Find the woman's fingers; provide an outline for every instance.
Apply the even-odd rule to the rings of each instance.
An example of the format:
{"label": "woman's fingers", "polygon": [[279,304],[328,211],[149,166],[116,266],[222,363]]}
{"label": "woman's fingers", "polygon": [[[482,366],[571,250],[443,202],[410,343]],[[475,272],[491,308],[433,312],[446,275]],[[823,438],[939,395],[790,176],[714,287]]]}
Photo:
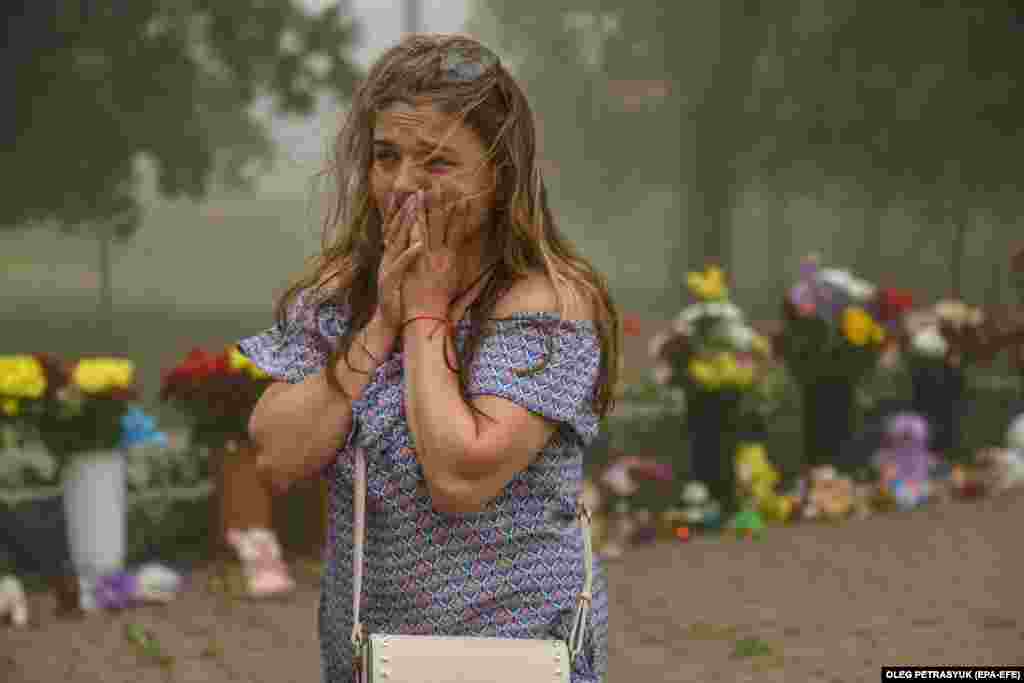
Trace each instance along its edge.
{"label": "woman's fingers", "polygon": [[424,250],[424,245],[421,241],[414,244],[400,254],[388,266],[382,276],[381,281],[382,288],[389,289],[393,286],[396,286],[411,266]]}
{"label": "woman's fingers", "polygon": [[418,199],[416,194],[412,194],[406,200],[393,218],[385,235],[384,241],[386,254],[389,259],[393,259],[408,247],[409,239],[409,234],[417,208]]}

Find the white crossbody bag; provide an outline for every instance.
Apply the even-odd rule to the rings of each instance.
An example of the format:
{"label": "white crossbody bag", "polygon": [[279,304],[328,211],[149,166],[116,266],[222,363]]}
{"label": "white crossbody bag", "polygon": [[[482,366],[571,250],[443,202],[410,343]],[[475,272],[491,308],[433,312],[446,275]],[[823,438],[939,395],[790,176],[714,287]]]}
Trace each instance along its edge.
{"label": "white crossbody bag", "polygon": [[360,604],[363,570],[363,551],[365,539],[366,457],[362,448],[357,448],[355,454],[354,499],[353,607],[354,683],[514,683],[569,683],[572,663],[582,649],[591,599],[593,569],[589,513],[580,501],[578,516],[583,535],[585,575],[583,589],[578,598],[574,622],[567,641],[552,639],[535,639],[366,634],[360,619]]}

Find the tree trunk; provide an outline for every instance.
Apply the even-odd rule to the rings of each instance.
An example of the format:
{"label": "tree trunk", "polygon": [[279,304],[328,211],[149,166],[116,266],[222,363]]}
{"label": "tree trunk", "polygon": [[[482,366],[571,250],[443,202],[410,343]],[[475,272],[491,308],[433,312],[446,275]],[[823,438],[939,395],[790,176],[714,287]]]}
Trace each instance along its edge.
{"label": "tree trunk", "polygon": [[952,253],[951,273],[952,277],[952,293],[954,298],[961,299],[963,295],[962,284],[963,271],[966,243],[966,234],[970,215],[968,211],[954,213],[955,219]]}
{"label": "tree trunk", "polygon": [[105,345],[110,349],[114,339],[112,277],[112,262],[111,253],[113,238],[113,231],[112,226],[101,226],[97,237],[99,244],[100,294],[98,305],[98,322]]}

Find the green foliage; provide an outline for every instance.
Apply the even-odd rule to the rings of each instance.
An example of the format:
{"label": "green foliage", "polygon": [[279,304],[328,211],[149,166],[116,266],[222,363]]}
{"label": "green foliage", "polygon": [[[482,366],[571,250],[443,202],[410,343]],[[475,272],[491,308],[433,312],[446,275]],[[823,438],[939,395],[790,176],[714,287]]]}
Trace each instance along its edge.
{"label": "green foliage", "polygon": [[12,39],[5,57],[16,139],[0,165],[3,176],[17,181],[0,211],[0,226],[17,227],[40,222],[54,223],[69,231],[89,223],[109,224],[120,238],[132,234],[139,222],[137,159],[144,154],[155,163],[162,196],[202,198],[217,172],[238,182],[249,160],[266,160],[271,153],[265,133],[250,110],[258,97],[272,96],[279,111],[298,114],[311,113],[317,91],[351,92],[358,75],[347,57],[355,35],[353,25],[334,7],[312,16],[295,0],[216,2],[209,0],[152,0],[111,4],[60,0],[27,1],[20,16],[13,13],[8,28]]}

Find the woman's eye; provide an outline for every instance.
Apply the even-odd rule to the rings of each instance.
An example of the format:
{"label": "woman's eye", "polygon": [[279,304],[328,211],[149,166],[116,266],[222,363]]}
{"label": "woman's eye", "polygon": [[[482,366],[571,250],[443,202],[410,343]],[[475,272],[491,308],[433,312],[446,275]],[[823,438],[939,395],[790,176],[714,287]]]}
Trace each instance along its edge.
{"label": "woman's eye", "polygon": [[382,150],[374,153],[374,161],[380,162],[393,161],[396,157],[394,152]]}
{"label": "woman's eye", "polygon": [[443,170],[454,166],[454,163],[448,160],[441,158],[435,158],[427,161],[427,166],[432,169]]}

